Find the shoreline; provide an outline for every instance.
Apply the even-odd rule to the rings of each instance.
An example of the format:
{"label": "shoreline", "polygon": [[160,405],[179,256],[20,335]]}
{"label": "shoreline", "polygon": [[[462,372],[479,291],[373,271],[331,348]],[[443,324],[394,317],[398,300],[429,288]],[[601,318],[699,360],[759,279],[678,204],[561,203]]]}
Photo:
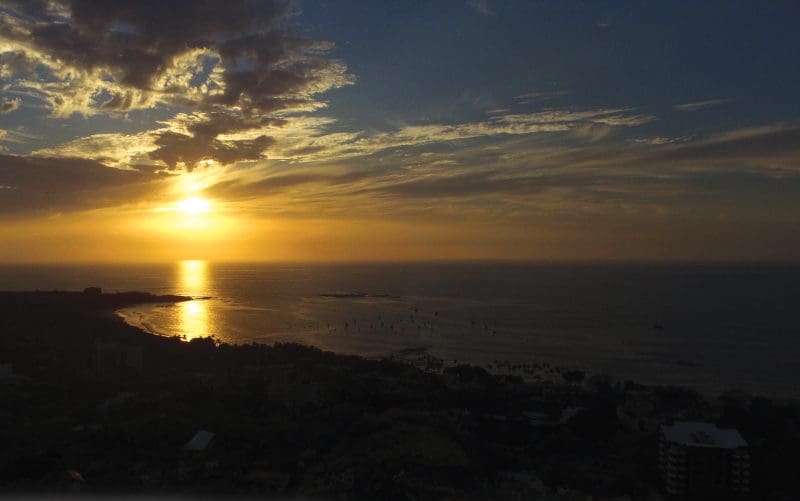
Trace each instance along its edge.
{"label": "shoreline", "polygon": [[[188,495],[241,494],[322,499],[340,498],[509,499],[529,498],[572,499],[579,495],[648,497],[659,489],[656,443],[660,425],[677,420],[708,421],[739,429],[751,445],[755,462],[753,490],[768,497],[793,490],[792,477],[776,477],[800,439],[791,423],[800,422],[800,404],[734,392],[709,399],[688,388],[647,386],[568,370],[551,381],[527,382],[517,375],[494,375],[477,366],[455,365],[431,373],[393,359],[372,360],[290,343],[231,345],[204,338],[187,341],[150,334],[126,323],[105,306],[141,295],[87,298],[81,293],[0,293],[0,351],[20,379],[0,385],[0,397],[9,404],[1,419],[0,437],[9,445],[0,451],[0,493],[82,492],[103,495],[130,494]],[[200,430],[214,437],[201,452],[184,450]],[[164,297],[147,295],[151,302]]]}
{"label": "shoreline", "polygon": [[[347,356],[357,356],[373,360],[392,358],[424,370],[428,367],[444,368],[464,364],[480,367],[495,375],[520,376],[527,382],[542,381],[555,378],[558,383],[560,372],[578,370],[592,376],[610,377],[618,381],[629,381],[650,386],[685,386],[708,398],[713,398],[725,392],[742,391],[751,394],[789,401],[800,401],[800,393],[795,385],[786,385],[778,389],[766,388],[764,384],[752,381],[743,383],[709,382],[715,380],[703,379],[702,367],[697,375],[699,384],[688,382],[690,374],[676,374],[671,381],[664,377],[651,379],[638,367],[628,361],[627,372],[617,373],[604,367],[608,363],[598,362],[571,363],[562,357],[540,356],[529,354],[515,358],[501,353],[489,360],[480,361],[470,360],[468,356],[450,356],[435,349],[434,345],[412,343],[401,347],[393,347],[387,342],[385,349],[378,351],[339,350],[330,347],[331,343],[317,344],[307,339],[306,332],[287,331],[279,333],[284,339],[278,342],[291,342]],[[147,322],[149,307],[137,311],[134,305],[129,305],[115,312],[124,322],[149,334],[167,338],[181,335],[164,329],[158,330]],[[688,367],[694,369],[697,365],[681,359],[665,359],[658,362],[667,370],[673,367],[684,371]],[[275,340],[260,341],[254,336],[248,340],[240,341],[225,339],[225,344],[244,345],[254,343],[271,345]],[[414,353],[421,347],[427,348],[415,357]],[[203,300],[208,298],[203,297],[190,300]],[[128,310],[124,315],[120,310]],[[326,293],[319,296],[326,297]]]}

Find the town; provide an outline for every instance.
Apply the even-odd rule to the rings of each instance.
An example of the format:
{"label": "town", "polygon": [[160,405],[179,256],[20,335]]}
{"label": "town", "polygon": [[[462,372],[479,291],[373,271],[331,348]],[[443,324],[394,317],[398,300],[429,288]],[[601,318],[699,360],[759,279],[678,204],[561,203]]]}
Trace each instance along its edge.
{"label": "town", "polygon": [[792,465],[800,464],[800,407],[797,402],[773,400],[734,391],[717,396],[701,395],[687,388],[653,387],[536,363],[547,376],[531,381],[513,373],[495,374],[479,367],[438,363],[415,364],[396,356],[375,360],[336,354],[297,344],[227,345],[208,337],[187,341],[148,334],[122,322],[112,311],[127,304],[150,302],[173,303],[187,298],[139,293],[106,294],[94,287],[81,292],[0,293],[0,400],[0,489],[3,493],[237,495],[323,499],[795,499],[800,483]]}

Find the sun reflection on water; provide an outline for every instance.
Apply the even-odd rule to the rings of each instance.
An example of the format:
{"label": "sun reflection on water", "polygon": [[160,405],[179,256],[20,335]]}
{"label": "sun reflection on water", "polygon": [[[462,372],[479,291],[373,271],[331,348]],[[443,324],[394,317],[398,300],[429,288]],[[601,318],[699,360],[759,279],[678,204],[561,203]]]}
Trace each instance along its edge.
{"label": "sun reflection on water", "polygon": [[[178,328],[182,335],[188,340],[199,337],[206,337],[211,335],[211,316],[208,305],[208,300],[202,299],[195,299],[178,303]],[[209,284],[208,283],[207,262],[202,260],[185,260],[178,263],[178,271],[177,284],[181,294],[194,297],[204,297],[208,295]]]}

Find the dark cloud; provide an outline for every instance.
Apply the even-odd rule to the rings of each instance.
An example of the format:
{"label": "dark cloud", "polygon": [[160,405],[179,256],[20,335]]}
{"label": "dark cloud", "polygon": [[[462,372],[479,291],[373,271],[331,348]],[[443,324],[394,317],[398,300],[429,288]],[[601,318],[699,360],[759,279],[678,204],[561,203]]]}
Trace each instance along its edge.
{"label": "dark cloud", "polygon": [[359,190],[363,193],[372,193],[399,198],[428,199],[451,198],[492,197],[500,201],[506,198],[515,199],[530,198],[547,191],[556,189],[567,190],[582,197],[590,196],[597,199],[629,198],[638,191],[640,196],[647,198],[674,191],[676,181],[646,175],[630,176],[611,175],[600,172],[569,173],[565,172],[538,174],[533,170],[528,174],[517,173],[512,176],[501,170],[490,170],[435,177],[426,176],[411,181],[399,183],[387,183]]}
{"label": "dark cloud", "polygon": [[[24,51],[15,50],[0,53],[0,67],[6,74],[16,74],[25,73],[31,71],[37,64],[35,60],[28,56]],[[5,33],[14,28],[2,17],[0,17],[0,33]]]}
{"label": "dark cloud", "polygon": [[25,213],[45,215],[56,213],[115,206],[127,203],[152,193],[164,175],[141,170],[129,171],[110,168],[91,160],[60,158],[40,158],[0,155],[0,215],[9,216]]}
{"label": "dark cloud", "polygon": [[225,199],[251,199],[280,193],[292,188],[303,185],[318,184],[328,186],[337,186],[346,187],[355,183],[365,181],[375,181],[375,174],[367,170],[354,170],[349,172],[335,173],[316,171],[296,172],[268,177],[257,181],[249,182],[239,180],[223,181],[212,186],[206,190],[209,195]]}
{"label": "dark cloud", "polygon": [[781,165],[794,167],[800,170],[800,125],[781,126],[758,128],[724,135],[704,141],[693,143],[686,143],[676,147],[664,149],[658,156],[664,161],[729,162],[735,162],[744,165],[755,163],[769,164],[782,160]]}
{"label": "dark cloud", "polygon": [[163,132],[156,141],[158,148],[148,155],[153,159],[162,161],[174,169],[182,162],[190,172],[201,160],[213,160],[223,164],[227,164],[239,161],[254,160],[261,158],[264,151],[275,142],[272,138],[262,135],[253,139],[224,142],[207,136],[197,135],[192,136],[171,132]]}
{"label": "dark cloud", "polygon": [[[277,0],[114,0],[55,0],[51,1],[2,1],[5,6],[24,14],[22,25],[30,27],[29,40],[36,48],[74,68],[109,71],[120,84],[144,90],[151,89],[156,79],[165,72],[175,57],[197,48],[220,49],[239,39],[238,49],[223,51],[226,62],[242,67],[250,66],[249,71],[239,70],[239,72],[268,74],[271,65],[281,62],[302,46],[301,38],[282,40],[281,44],[266,47],[244,42],[269,30],[288,13],[288,2]],[[6,28],[3,34],[13,39],[24,35]],[[265,53],[271,53],[271,58],[260,57]]]}
{"label": "dark cloud", "polygon": [[35,63],[51,72],[28,75],[36,89],[45,94],[56,114],[107,112],[120,112],[161,104],[183,107],[203,115],[205,124],[194,127],[188,136],[179,130],[162,131],[152,156],[173,167],[182,161],[189,169],[200,160],[211,159],[226,163],[257,159],[272,142],[266,135],[223,141],[217,135],[257,127],[266,116],[291,109],[306,109],[320,106],[314,95],[352,82],[343,63],[325,57],[332,45],[307,39],[288,26],[290,3],[285,0],[67,0],[38,1],[0,0],[0,6],[10,10],[0,24],[0,37],[11,49],[1,54],[5,71],[12,73],[32,72]]}
{"label": "dark cloud", "polygon": [[184,126],[186,133],[169,130],[159,133],[156,141],[157,149],[149,153],[150,158],[162,161],[172,169],[183,163],[190,172],[197,163],[203,160],[212,160],[225,164],[247,160],[256,160],[262,157],[264,151],[276,141],[272,138],[262,134],[252,138],[220,141],[219,136],[268,127],[278,127],[286,124],[286,120],[266,117],[260,118],[244,118],[235,114],[216,112],[200,116],[186,117],[189,121]]}

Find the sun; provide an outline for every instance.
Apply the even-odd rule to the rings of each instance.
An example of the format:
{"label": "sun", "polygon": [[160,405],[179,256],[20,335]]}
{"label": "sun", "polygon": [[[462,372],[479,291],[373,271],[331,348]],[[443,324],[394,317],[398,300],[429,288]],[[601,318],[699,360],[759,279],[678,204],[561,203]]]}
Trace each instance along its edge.
{"label": "sun", "polygon": [[176,210],[181,211],[189,215],[195,215],[205,213],[210,210],[211,204],[208,200],[198,197],[189,197],[176,203]]}
{"label": "sun", "polygon": [[202,235],[206,237],[212,234],[219,234],[229,230],[233,223],[229,216],[225,215],[225,203],[218,199],[208,198],[199,193],[185,193],[180,196],[173,198],[163,205],[153,208],[153,217],[148,220],[147,225],[165,231],[180,230],[175,234],[185,239],[193,235]]}

